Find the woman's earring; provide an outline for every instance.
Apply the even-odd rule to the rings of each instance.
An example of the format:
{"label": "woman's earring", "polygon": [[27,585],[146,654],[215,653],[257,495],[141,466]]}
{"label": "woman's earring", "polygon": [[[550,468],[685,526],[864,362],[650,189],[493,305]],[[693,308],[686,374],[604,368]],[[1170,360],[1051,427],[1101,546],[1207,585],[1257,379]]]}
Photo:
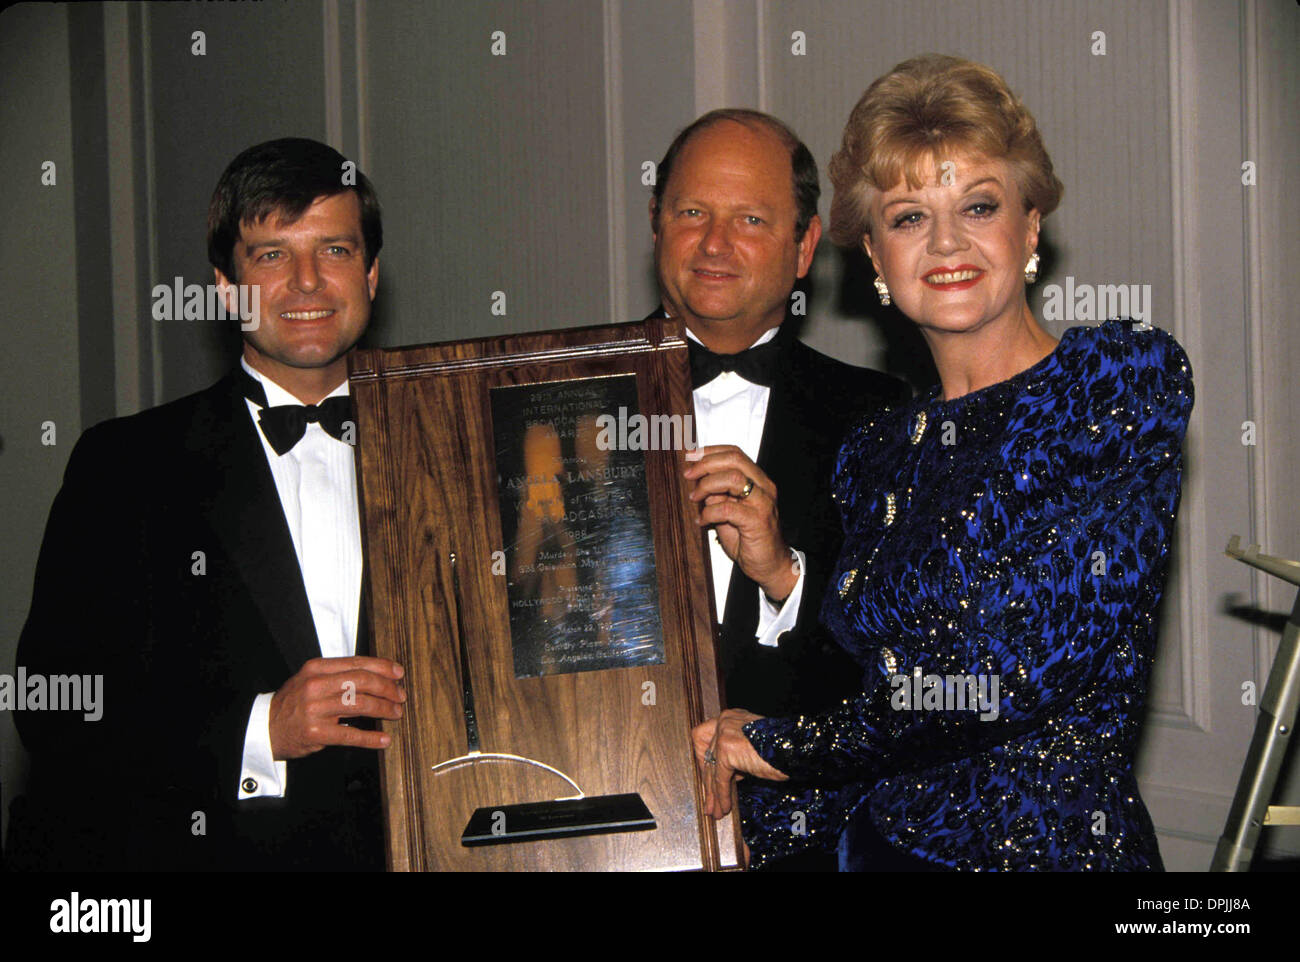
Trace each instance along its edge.
{"label": "woman's earring", "polygon": [[1040,259],[1038,254],[1035,250],[1031,255],[1027,264],[1024,270],[1025,284],[1032,284],[1037,280],[1038,276]]}
{"label": "woman's earring", "polygon": [[874,281],[874,286],[883,306],[889,306],[891,303],[891,298],[889,290],[886,283],[881,276],[877,276]]}

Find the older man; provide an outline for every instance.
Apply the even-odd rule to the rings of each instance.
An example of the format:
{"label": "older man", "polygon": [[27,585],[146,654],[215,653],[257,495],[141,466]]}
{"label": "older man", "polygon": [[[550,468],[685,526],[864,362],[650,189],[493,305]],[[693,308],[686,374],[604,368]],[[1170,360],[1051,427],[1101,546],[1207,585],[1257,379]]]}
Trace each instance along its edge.
{"label": "older man", "polygon": [[813,711],[859,690],[858,672],[816,623],[827,571],[836,558],[841,537],[838,514],[830,498],[830,480],[841,437],[860,415],[883,403],[906,396],[906,386],[890,376],[830,359],[796,340],[786,322],[794,284],[808,273],[821,232],[817,167],[808,150],[781,121],[753,110],[718,110],[702,116],[678,135],[661,162],[650,212],[664,313],[684,319],[691,341],[697,433],[706,453],[690,470],[704,523],[711,526],[711,556],[727,702],[765,715]]}
{"label": "older man", "polygon": [[650,211],[663,313],[684,319],[691,342],[695,414],[703,456],[689,469],[702,523],[710,527],[711,560],[727,703],[762,715],[813,712],[860,690],[860,671],[817,623],[822,596],[842,539],[838,513],[830,498],[831,475],[842,436],[858,418],[880,404],[907,397],[907,386],[890,376],[828,358],[795,339],[787,321],[794,285],[808,273],[821,232],[818,174],[812,155],[787,126],[767,114],[746,110],[718,110],[702,116],[678,135],[660,164]]}

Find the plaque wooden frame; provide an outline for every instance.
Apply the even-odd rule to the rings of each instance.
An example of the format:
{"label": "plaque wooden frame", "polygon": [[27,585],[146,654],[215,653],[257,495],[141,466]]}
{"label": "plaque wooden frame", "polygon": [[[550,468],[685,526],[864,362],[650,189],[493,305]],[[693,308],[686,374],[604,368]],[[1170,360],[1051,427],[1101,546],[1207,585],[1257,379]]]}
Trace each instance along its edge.
{"label": "plaque wooden frame", "polygon": [[[741,841],[737,816],[715,822],[702,812],[703,796],[689,738],[690,727],[720,712],[721,700],[704,535],[695,523],[681,449],[644,451],[664,650],[664,664],[515,678],[506,583],[492,553],[503,550],[489,393],[491,387],[634,374],[642,414],[692,415],[687,347],[680,321],[654,319],[640,322],[352,353],[349,364],[357,423],[358,466],[373,652],[403,664],[408,699],[403,720],[382,723],[393,739],[382,762],[389,869],[394,870],[713,870],[740,867]],[[447,557],[458,553],[460,609],[483,751],[515,753],[553,766],[573,778],[588,796],[639,792],[657,820],[657,829],[476,847],[462,847],[461,833],[475,808],[571,796],[573,791],[549,773],[522,765],[472,764],[434,775],[432,766],[467,752],[459,669],[456,596]]]}

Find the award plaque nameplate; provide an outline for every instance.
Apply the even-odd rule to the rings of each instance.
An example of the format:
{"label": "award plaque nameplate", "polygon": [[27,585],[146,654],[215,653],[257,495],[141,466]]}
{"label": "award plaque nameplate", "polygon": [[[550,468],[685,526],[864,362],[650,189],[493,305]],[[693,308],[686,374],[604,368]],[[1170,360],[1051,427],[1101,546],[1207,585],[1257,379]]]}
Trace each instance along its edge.
{"label": "award plaque nameplate", "polygon": [[[639,413],[635,375],[495,387],[490,391],[515,669],[516,677],[662,663],[664,659],[644,451],[617,448],[617,412]],[[601,446],[601,418],[608,411],[614,425]]]}
{"label": "award plaque nameplate", "polygon": [[684,449],[694,445],[686,345],[680,321],[652,321],[395,349],[354,351],[351,361],[373,653],[402,663],[407,699],[403,720],[382,724],[393,737],[382,764],[390,868],[397,870],[709,870],[739,866],[740,842],[736,816],[716,823],[701,811],[703,799],[689,736],[691,727],[721,710],[704,542],[682,473]]}

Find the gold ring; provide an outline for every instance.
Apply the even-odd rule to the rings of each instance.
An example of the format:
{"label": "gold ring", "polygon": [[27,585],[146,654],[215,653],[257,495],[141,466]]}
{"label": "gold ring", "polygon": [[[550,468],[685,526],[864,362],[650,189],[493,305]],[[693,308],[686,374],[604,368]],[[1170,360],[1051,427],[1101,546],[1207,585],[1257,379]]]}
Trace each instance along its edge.
{"label": "gold ring", "polygon": [[746,499],[751,494],[755,487],[755,482],[746,476],[746,482],[739,497],[741,500]]}

